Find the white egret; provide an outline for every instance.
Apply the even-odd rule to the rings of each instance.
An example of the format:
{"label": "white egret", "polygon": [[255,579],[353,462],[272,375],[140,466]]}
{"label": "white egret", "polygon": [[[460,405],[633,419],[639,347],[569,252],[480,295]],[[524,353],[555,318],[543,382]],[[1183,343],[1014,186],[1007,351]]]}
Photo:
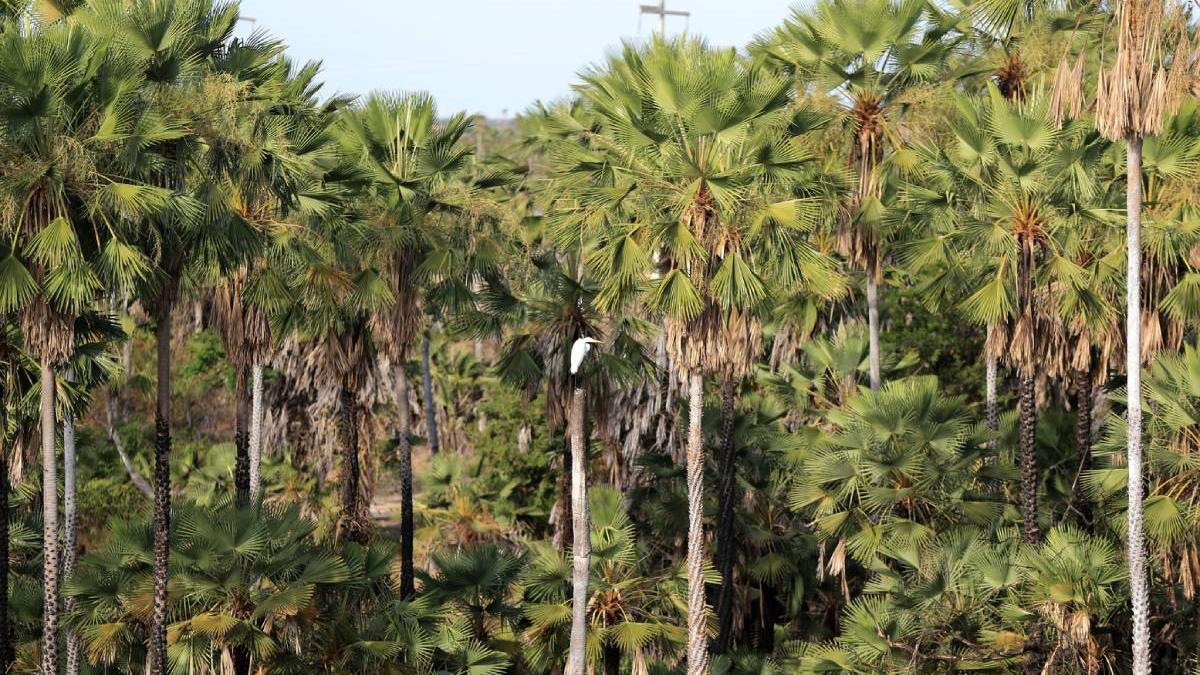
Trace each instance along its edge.
{"label": "white egret", "polygon": [[584,358],[591,348],[591,344],[597,344],[601,341],[588,337],[584,337],[575,341],[572,346],[570,356],[570,374],[577,374]]}

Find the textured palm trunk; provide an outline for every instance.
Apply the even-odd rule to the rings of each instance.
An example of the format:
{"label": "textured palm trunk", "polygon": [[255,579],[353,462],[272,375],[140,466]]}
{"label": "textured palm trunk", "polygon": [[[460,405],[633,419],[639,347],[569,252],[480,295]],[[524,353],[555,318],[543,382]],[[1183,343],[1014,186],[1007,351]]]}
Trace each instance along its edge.
{"label": "textured palm trunk", "polygon": [[570,430],[572,462],[571,479],[571,494],[573,530],[572,563],[572,586],[573,590],[572,617],[568,663],[568,675],[584,675],[587,671],[587,618],[588,588],[590,573],[590,530],[589,526],[586,447],[584,436],[584,391],[582,387],[576,387],[573,392],[571,411]]}
{"label": "textured palm trunk", "polygon": [[1127,416],[1128,509],[1127,514],[1128,543],[1127,548],[1133,615],[1133,675],[1147,675],[1151,672],[1148,598],[1148,586],[1144,545],[1143,484],[1141,373],[1141,246],[1140,242],[1142,195],[1142,137],[1132,134],[1126,141],[1127,161],[1127,212],[1126,245],[1127,265],[1126,362],[1128,399]]}
{"label": "textured palm trunk", "polygon": [[244,368],[239,368],[236,378],[235,395],[235,451],[236,455],[234,476],[236,505],[240,508],[245,508],[250,503],[250,462],[249,441],[250,407],[247,388],[247,374]]}
{"label": "textured palm trunk", "polygon": [[430,361],[430,334],[428,330],[423,333],[422,348],[422,378],[424,406],[425,411],[428,443],[432,455],[436,455],[440,449],[436,411]]}
{"label": "textured palm trunk", "polygon": [[157,367],[157,391],[155,433],[153,536],[152,613],[149,640],[149,675],[165,675],[167,668],[168,580],[169,541],[171,521],[170,457],[171,453],[170,406],[171,380],[171,323],[172,303],[163,301],[158,311],[156,333]]}
{"label": "textured palm trunk", "polygon": [[57,486],[58,482],[57,470],[55,402],[55,383],[53,369],[48,359],[43,358],[40,365],[40,421],[42,448],[43,544],[43,574],[44,594],[41,672],[45,675],[58,675],[59,562],[59,543],[58,538],[59,520]]}
{"label": "textured palm trunk", "polygon": [[397,369],[397,380],[396,403],[398,412],[397,451],[401,477],[401,539],[400,543],[401,561],[401,596],[407,598],[415,594],[414,567],[414,512],[411,434],[411,415],[409,405],[409,388],[407,376],[402,367]]}
{"label": "textured palm trunk", "polygon": [[[77,518],[77,475],[76,430],[73,414],[68,410],[63,415],[64,493],[62,563],[62,579],[70,579],[73,574],[76,562]],[[67,629],[66,675],[78,675],[80,669],[81,641],[74,628]],[[64,600],[65,613],[69,616],[75,605],[74,598],[69,597]],[[72,374],[68,373],[69,380]]]}
{"label": "textured palm trunk", "polygon": [[365,544],[365,532],[361,522],[359,507],[359,485],[361,472],[358,455],[357,405],[356,394],[349,386],[343,385],[340,394],[340,431],[343,453],[340,494],[342,517],[342,533],[347,540]]}
{"label": "textured palm trunk", "polygon": [[1037,498],[1038,476],[1036,453],[1036,409],[1034,377],[1032,373],[1022,373],[1020,377],[1019,392],[1020,442],[1021,506],[1024,540],[1029,543],[1037,543],[1041,537],[1037,519]]}
{"label": "textured palm trunk", "polygon": [[737,545],[734,519],[736,497],[736,448],[734,436],[735,422],[736,384],[731,377],[722,381],[721,390],[722,411],[721,452],[719,469],[718,510],[716,529],[716,562],[721,581],[716,604],[719,632],[714,652],[725,653],[733,643],[734,587],[733,571]]}
{"label": "textured palm trunk", "polygon": [[[998,360],[991,352],[990,345],[993,326],[988,324],[987,331],[987,338],[984,349],[985,353],[985,422],[987,429],[994,435],[987,442],[988,457],[984,460],[986,464],[995,465],[999,463],[998,448],[998,440],[994,437],[999,428],[998,391]],[[999,481],[993,477],[984,482],[987,488],[993,491],[999,490]]]}
{"label": "textured palm trunk", "polygon": [[[1024,541],[1034,544],[1040,540],[1040,531],[1037,519],[1038,466],[1036,452],[1036,424],[1037,420],[1035,378],[1036,363],[1022,363],[1019,369],[1019,457],[1021,480],[1020,495]],[[1021,320],[1027,323],[1030,334],[1024,350],[1025,358],[1036,359],[1037,349],[1036,323],[1034,319],[1033,274],[1036,250],[1034,242],[1025,235],[1020,242],[1021,248],[1017,266],[1018,286],[1018,298]]]}
{"label": "textured palm trunk", "polygon": [[264,377],[264,365],[257,361],[252,367],[251,404],[251,412],[249,438],[249,487],[251,504],[258,504],[262,496],[261,474],[263,409]]}
{"label": "textured palm trunk", "polygon": [[[998,420],[999,416],[997,387],[998,383],[998,362],[995,356],[991,355],[990,350],[985,342],[985,367],[986,371],[985,378],[985,423],[988,430],[994,432],[998,430]],[[996,439],[991,439],[988,443],[989,449],[994,451],[996,447]],[[987,328],[988,339],[989,343],[993,328],[990,324]]]}
{"label": "textured palm trunk", "polygon": [[702,425],[704,387],[703,376],[698,373],[692,373],[689,378],[688,388],[689,398],[689,425],[686,458],[689,522],[687,545],[688,615],[687,675],[703,675],[707,672],[708,658],[708,644],[704,581],[705,541],[703,522],[704,504],[704,455]]}
{"label": "textured palm trunk", "polygon": [[878,291],[878,284],[873,273],[868,272],[867,279],[868,324],[869,338],[869,356],[870,386],[872,391],[878,391],[881,386],[880,326]]}
{"label": "textured palm trunk", "polygon": [[1087,529],[1091,530],[1093,523],[1093,517],[1090,499],[1086,496],[1086,490],[1079,484],[1082,477],[1091,467],[1093,411],[1094,407],[1094,394],[1091,374],[1087,371],[1080,371],[1077,375],[1076,408],[1076,428],[1079,462],[1074,488],[1070,498],[1079,512],[1082,521]]}
{"label": "textured palm trunk", "polygon": [[[9,554],[10,550],[9,511],[9,449],[6,417],[3,412],[8,400],[0,401],[0,673],[8,673],[13,659],[11,624],[9,620]],[[7,352],[7,344],[0,347]],[[9,393],[6,389],[5,394],[6,400]]]}
{"label": "textured palm trunk", "polygon": [[562,446],[562,470],[559,474],[557,496],[553,509],[554,530],[552,535],[553,543],[556,549],[565,555],[572,537],[570,493],[571,489],[571,477],[573,463],[571,457],[572,452],[569,434]]}

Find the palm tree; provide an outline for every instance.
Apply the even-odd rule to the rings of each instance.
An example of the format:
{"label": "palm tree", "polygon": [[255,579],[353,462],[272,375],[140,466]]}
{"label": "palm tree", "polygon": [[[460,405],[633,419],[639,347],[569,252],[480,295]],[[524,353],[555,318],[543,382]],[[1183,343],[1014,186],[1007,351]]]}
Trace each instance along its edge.
{"label": "palm tree", "polygon": [[[188,177],[202,131],[214,129],[207,118],[221,114],[211,106],[211,96],[220,88],[203,86],[217,59],[229,43],[237,18],[237,6],[217,3],[210,0],[137,0],[129,3],[97,3],[87,5],[80,21],[101,40],[119,43],[147,84],[144,101],[147,115],[159,123],[154,133],[138,133],[138,153],[129,153],[127,170],[150,184],[174,193],[173,207],[168,213],[145,220],[146,249],[156,252],[154,283],[144,284],[142,296],[156,323],[157,380],[154,472],[155,558],[148,671],[154,675],[165,673],[167,667],[168,561],[170,553],[171,358],[172,316],[184,275],[206,253],[225,250],[236,241],[226,226],[232,224],[219,210],[208,211],[195,196],[197,190],[216,187]],[[235,100],[226,87],[222,95]]]}
{"label": "palm tree", "polygon": [[[344,117],[346,136],[343,140],[347,154],[358,160],[369,179],[368,198],[363,206],[374,224],[378,250],[374,257],[385,275],[394,304],[373,316],[374,337],[393,363],[404,364],[417,334],[421,333],[421,363],[428,438],[431,454],[437,454],[439,444],[430,361],[430,326],[421,331],[422,315],[421,282],[429,278],[441,282],[449,258],[439,255],[434,244],[435,212],[465,210],[470,197],[461,180],[470,164],[470,148],[461,141],[470,127],[470,119],[462,113],[440,122],[433,99],[426,94],[394,95],[374,94]],[[401,428],[396,430],[401,476],[401,594],[414,594],[411,430],[409,415],[400,414]],[[398,408],[407,404],[397,400]]]}
{"label": "palm tree", "polygon": [[865,273],[870,351],[870,385],[876,391],[881,385],[879,287],[882,280],[888,237],[883,184],[879,169],[890,148],[903,142],[898,125],[904,96],[923,83],[939,82],[946,72],[949,54],[962,36],[940,24],[924,0],[824,0],[809,14],[796,9],[789,20],[752,46],[752,52],[760,52],[795,76],[797,88],[805,92],[812,82],[835,98],[842,109],[851,135],[846,149],[858,182],[839,229],[839,247],[851,262]]}
{"label": "palm tree", "polygon": [[[73,352],[75,317],[86,311],[105,282],[126,287],[143,279],[151,266],[129,241],[130,220],[156,213],[165,202],[163,192],[117,178],[119,149],[139,117],[128,114],[138,80],[104,58],[78,27],[55,23],[27,35],[7,31],[0,36],[0,58],[14,59],[0,78],[0,90],[16,118],[3,126],[3,199],[17,216],[8,238],[9,252],[2,282],[8,311],[20,309],[23,339],[40,366],[40,416],[42,428],[44,555],[43,669],[53,673],[57,666],[58,575],[57,439],[55,369]],[[29,110],[32,101],[42,102]]]}
{"label": "palm tree", "polygon": [[[732,386],[747,374],[761,350],[760,311],[767,292],[762,276],[769,274],[792,285],[812,275],[827,275],[832,263],[812,248],[803,234],[814,225],[815,200],[793,197],[786,188],[806,161],[806,152],[789,136],[790,127],[804,128],[811,115],[790,108],[789,81],[728,51],[714,50],[697,41],[655,42],[642,51],[628,46],[604,68],[586,73],[579,91],[601,119],[601,132],[585,130],[612,163],[605,192],[630,205],[638,221],[626,224],[590,210],[603,203],[603,190],[581,202],[581,215],[563,222],[560,241],[578,240],[591,230],[600,231],[598,250],[601,310],[620,306],[652,272],[659,277],[650,284],[649,305],[663,315],[667,352],[687,385],[690,412],[687,444],[689,624],[688,670],[692,673],[705,672],[708,661],[704,582],[704,454],[701,422],[705,374],[717,375],[724,388],[725,412],[731,415]],[[719,96],[722,102],[719,115],[705,112]],[[732,575],[722,579],[732,592]]]}
{"label": "palm tree", "polygon": [[1071,257],[1088,225],[1104,224],[1096,218],[1105,197],[1098,183],[1100,159],[1107,145],[1076,120],[1057,130],[1044,96],[1031,96],[1020,102],[1009,102],[994,85],[989,85],[989,99],[976,105],[963,101],[953,130],[959,145],[953,153],[933,146],[920,151],[930,168],[925,186],[909,189],[909,202],[936,203],[935,195],[968,194],[975,197],[958,203],[944,219],[950,229],[932,240],[963,247],[958,255],[973,260],[968,272],[974,290],[961,306],[970,319],[993,328],[987,349],[1004,358],[1018,371],[1020,427],[1021,505],[1025,538],[1032,543],[1040,538],[1037,502],[1039,482],[1036,448],[1036,378],[1067,376],[1070,365],[1049,338],[1061,323],[1051,300],[1065,288],[1086,288],[1091,280]]}
{"label": "palm tree", "polygon": [[1117,6],[1116,17],[1117,49],[1112,66],[1100,72],[1097,85],[1096,127],[1106,138],[1124,143],[1126,150],[1126,344],[1127,410],[1128,512],[1127,547],[1133,614],[1133,675],[1148,675],[1151,671],[1150,655],[1149,600],[1144,543],[1141,371],[1142,360],[1141,309],[1142,246],[1141,239],[1143,189],[1142,156],[1144,138],[1162,131],[1165,115],[1173,112],[1189,79],[1194,76],[1197,62],[1187,43],[1186,35],[1169,72],[1166,66],[1163,29],[1165,3],[1160,0],[1125,0]]}
{"label": "palm tree", "polygon": [[328,145],[321,136],[312,83],[316,70],[314,63],[294,71],[290,62],[278,56],[283,44],[254,37],[249,42],[233,41],[224,58],[233,68],[220,68],[238,81],[237,100],[232,106],[237,123],[222,135],[209,138],[206,160],[208,181],[218,184],[219,192],[229,200],[223,207],[232,225],[229,230],[243,238],[228,260],[217,261],[226,279],[214,295],[215,324],[236,374],[235,408],[236,492],[239,504],[253,503],[260,492],[260,479],[263,364],[269,353],[271,338],[267,314],[263,307],[245,296],[265,262],[263,247],[271,244],[271,225],[288,217],[303,196],[314,173],[313,161],[319,160]]}

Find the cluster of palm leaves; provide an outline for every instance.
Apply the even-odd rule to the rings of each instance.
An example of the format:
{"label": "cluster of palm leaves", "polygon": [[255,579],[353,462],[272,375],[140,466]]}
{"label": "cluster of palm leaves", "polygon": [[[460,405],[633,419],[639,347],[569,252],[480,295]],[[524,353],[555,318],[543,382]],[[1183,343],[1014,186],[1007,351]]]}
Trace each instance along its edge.
{"label": "cluster of palm leaves", "polygon": [[[18,672],[275,673],[308,672],[450,673],[1003,672],[1185,672],[1195,665],[1200,512],[1195,441],[1200,424],[1200,262],[1194,172],[1200,159],[1199,53],[1188,8],[1159,2],[820,0],[738,50],[686,36],[628,43],[580,73],[572,97],[531,107],[512,124],[486,128],[465,113],[443,115],[427,93],[322,96],[318,64],[293,64],[283,43],[258,30],[238,37],[238,5],[213,0],[84,0],[0,4],[0,294],[3,423],[0,670]],[[396,527],[377,527],[371,498],[392,485],[399,494]],[[125,491],[98,515],[93,483]],[[574,344],[596,340],[578,372],[569,366]]]}

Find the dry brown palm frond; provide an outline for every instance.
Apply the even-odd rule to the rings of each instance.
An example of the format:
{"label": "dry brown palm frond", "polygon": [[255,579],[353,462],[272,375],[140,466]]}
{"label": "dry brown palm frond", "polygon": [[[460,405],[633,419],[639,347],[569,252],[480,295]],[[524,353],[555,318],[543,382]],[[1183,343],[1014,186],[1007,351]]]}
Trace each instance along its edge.
{"label": "dry brown palm frond", "polygon": [[1081,51],[1078,56],[1073,66],[1069,64],[1066,53],[1064,53],[1057,68],[1051,90],[1050,100],[1048,105],[1052,118],[1060,129],[1064,120],[1077,118],[1082,114],[1084,107],[1084,80],[1085,52]]}
{"label": "dry brown palm frond", "polygon": [[386,279],[394,301],[382,310],[374,313],[371,320],[371,328],[376,342],[382,350],[400,362],[406,360],[409,350],[414,343],[419,330],[423,327],[421,301],[419,291],[413,277],[415,262],[412,256],[407,254],[400,254],[393,257],[386,272]]}
{"label": "dry brown palm frond", "polygon": [[1118,6],[1116,14],[1117,54],[1110,68],[1101,70],[1098,77],[1096,127],[1107,139],[1118,140],[1155,134],[1161,131],[1166,117],[1175,112],[1182,97],[1196,83],[1197,69],[1196,51],[1181,20],[1182,13],[1176,6],[1168,17],[1164,0],[1123,0]]}
{"label": "dry brown palm frond", "polygon": [[74,325],[72,320],[47,304],[42,297],[38,296],[20,311],[20,321],[24,342],[32,356],[39,360],[46,359],[53,364],[61,363],[70,357],[74,349]]}
{"label": "dry brown palm frond", "polygon": [[246,302],[243,291],[248,277],[248,271],[244,266],[213,292],[212,298],[213,322],[231,364],[241,377],[255,364],[264,362],[269,354],[271,337],[268,319],[261,308]]}
{"label": "dry brown palm frond", "polygon": [[701,373],[717,375],[722,378],[738,380],[749,374],[762,350],[762,328],[760,320],[750,312],[737,309],[724,310],[710,299],[706,308],[691,320],[669,318],[664,323],[667,352],[672,362],[685,373]]}

